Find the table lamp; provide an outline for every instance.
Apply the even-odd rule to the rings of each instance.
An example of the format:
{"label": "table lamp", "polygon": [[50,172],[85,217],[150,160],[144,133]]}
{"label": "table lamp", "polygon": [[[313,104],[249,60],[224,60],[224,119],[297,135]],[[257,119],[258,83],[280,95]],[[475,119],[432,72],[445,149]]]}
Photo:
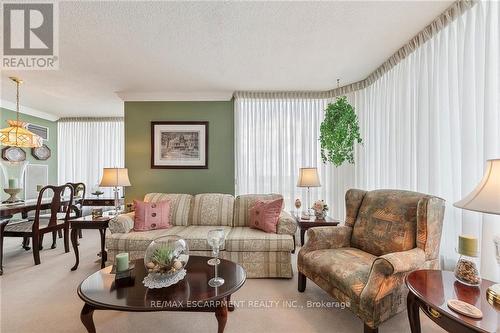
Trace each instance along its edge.
{"label": "table lamp", "polygon": [[[487,160],[485,171],[482,179],[475,189],[464,198],[454,204],[454,206],[463,209],[485,213],[500,215],[500,159]],[[495,284],[487,289],[488,299],[497,304],[500,304],[500,284]],[[496,243],[497,256],[496,256],[498,264],[500,264],[500,248]]]}
{"label": "table lamp", "polygon": [[115,214],[118,215],[119,213],[119,194],[118,187],[125,186],[131,186],[128,175],[128,168],[103,168],[103,175],[99,186],[104,187],[113,187],[114,189],[115,210]]}
{"label": "table lamp", "polygon": [[321,186],[317,168],[313,167],[308,167],[304,168],[299,168],[299,176],[297,184],[297,187],[307,187],[307,200],[306,205],[307,209],[307,213],[309,216],[313,215],[311,210],[310,193],[310,187],[319,187]]}

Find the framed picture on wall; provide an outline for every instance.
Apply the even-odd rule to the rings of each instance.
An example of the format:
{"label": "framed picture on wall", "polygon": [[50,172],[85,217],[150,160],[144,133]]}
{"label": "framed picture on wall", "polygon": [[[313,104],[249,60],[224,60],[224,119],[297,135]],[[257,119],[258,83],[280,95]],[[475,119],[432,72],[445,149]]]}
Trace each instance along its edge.
{"label": "framed picture on wall", "polygon": [[156,121],[151,123],[151,168],[180,169],[204,169],[208,168],[208,121]]}

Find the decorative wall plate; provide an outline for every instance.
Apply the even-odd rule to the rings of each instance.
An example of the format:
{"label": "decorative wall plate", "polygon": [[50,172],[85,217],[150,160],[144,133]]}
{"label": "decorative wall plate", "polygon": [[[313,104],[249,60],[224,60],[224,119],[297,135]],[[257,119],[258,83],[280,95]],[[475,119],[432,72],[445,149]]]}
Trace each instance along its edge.
{"label": "decorative wall plate", "polygon": [[25,161],[26,159],[26,153],[22,148],[16,147],[7,147],[2,149],[2,159],[12,162],[18,162]]}
{"label": "decorative wall plate", "polygon": [[46,160],[50,158],[51,156],[51,151],[49,147],[45,144],[44,144],[40,147],[32,148],[31,151],[31,153],[34,158],[38,160]]}

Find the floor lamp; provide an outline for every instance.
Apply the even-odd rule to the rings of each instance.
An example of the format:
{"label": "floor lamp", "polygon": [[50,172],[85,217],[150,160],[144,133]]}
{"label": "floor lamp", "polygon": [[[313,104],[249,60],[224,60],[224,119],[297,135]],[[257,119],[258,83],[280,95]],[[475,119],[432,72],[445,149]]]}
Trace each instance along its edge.
{"label": "floor lamp", "polygon": [[310,194],[310,187],[319,187],[321,186],[317,168],[313,167],[309,167],[305,168],[299,168],[299,176],[297,184],[297,187],[307,187],[307,199],[306,203],[307,211],[307,215],[311,216],[312,214]]}
{"label": "floor lamp", "polygon": [[[464,198],[454,204],[454,206],[463,209],[485,213],[500,215],[500,159],[487,160],[485,172],[482,179],[475,189]],[[488,288],[487,292],[489,301],[500,305],[500,284],[496,284]],[[500,248],[496,243],[497,262],[500,266]]]}

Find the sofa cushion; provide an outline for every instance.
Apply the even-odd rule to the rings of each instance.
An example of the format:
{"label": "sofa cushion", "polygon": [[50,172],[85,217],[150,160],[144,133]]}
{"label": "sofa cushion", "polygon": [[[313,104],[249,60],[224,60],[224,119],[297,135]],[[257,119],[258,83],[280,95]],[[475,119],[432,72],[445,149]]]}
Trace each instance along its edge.
{"label": "sofa cushion", "polygon": [[327,281],[330,286],[334,286],[347,295],[354,299],[358,299],[368,280],[372,265],[376,257],[368,253],[356,248],[346,247],[347,248],[325,249],[312,251],[304,255],[301,262],[301,271],[314,280],[317,277]]}
{"label": "sofa cushion", "polygon": [[257,200],[254,205],[250,209],[250,219],[249,223],[251,228],[258,229],[270,233],[277,233],[277,226],[282,208],[283,204],[283,199],[269,200]]}
{"label": "sofa cushion", "polygon": [[123,252],[134,251],[145,251],[153,239],[169,235],[177,235],[187,227],[181,226],[174,226],[168,229],[162,229],[146,231],[134,232],[136,231],[131,231],[127,233],[116,233],[106,236],[106,247],[109,249],[118,249]]}
{"label": "sofa cushion", "polygon": [[252,229],[248,227],[233,227],[226,238],[226,251],[291,251],[295,248],[292,235],[267,233],[257,229]]}
{"label": "sofa cushion", "polygon": [[234,197],[228,194],[212,193],[206,193],[202,194],[194,195],[194,200],[192,212],[191,214],[190,225],[223,226],[232,226],[234,202]]}
{"label": "sofa cushion", "polygon": [[170,201],[149,202],[145,202],[134,200],[135,211],[134,224],[134,231],[144,231],[158,229],[165,229],[171,227],[170,220]]}
{"label": "sofa cushion", "polygon": [[238,227],[245,227],[250,225],[249,222],[250,218],[249,209],[254,205],[257,200],[274,200],[279,199],[284,197],[279,194],[247,194],[245,195],[241,195],[236,197],[234,205],[234,211],[233,226]]}
{"label": "sofa cushion", "polygon": [[[186,228],[175,234],[186,240],[190,251],[211,251],[212,249],[207,241],[207,235],[210,230],[217,229],[223,229],[227,239],[229,232],[230,234],[231,227],[225,226],[187,226]],[[221,249],[225,249],[224,245]]]}
{"label": "sofa cushion", "polygon": [[[159,237],[170,235],[176,235],[186,240],[190,251],[211,251],[211,247],[208,245],[207,238],[208,231],[215,228],[212,226],[174,226],[169,229],[165,229],[145,231],[111,234],[106,237],[106,244],[109,249],[119,249],[126,252],[129,251],[145,251],[150,242]],[[225,231],[226,239],[232,227],[222,226],[220,227]]]}
{"label": "sofa cushion", "polygon": [[189,215],[193,196],[189,194],[181,194],[159,193],[149,193],[145,195],[144,200],[146,202],[157,202],[167,200],[171,201],[170,224],[178,226],[187,226],[189,223]]}
{"label": "sofa cushion", "polygon": [[416,247],[417,212],[418,202],[426,195],[419,193],[407,191],[377,190],[366,193],[360,206],[354,227],[351,242],[352,246],[370,253],[376,256],[380,256],[389,253],[409,250]]}

